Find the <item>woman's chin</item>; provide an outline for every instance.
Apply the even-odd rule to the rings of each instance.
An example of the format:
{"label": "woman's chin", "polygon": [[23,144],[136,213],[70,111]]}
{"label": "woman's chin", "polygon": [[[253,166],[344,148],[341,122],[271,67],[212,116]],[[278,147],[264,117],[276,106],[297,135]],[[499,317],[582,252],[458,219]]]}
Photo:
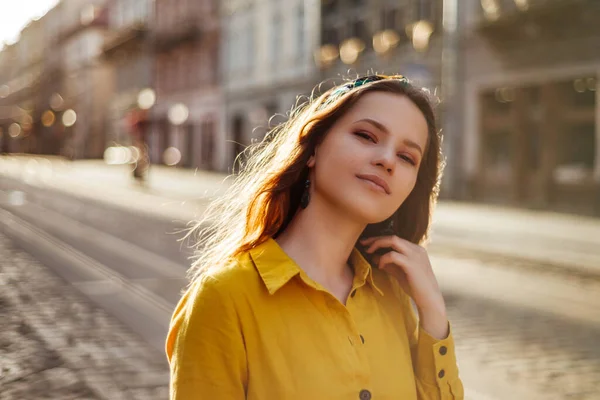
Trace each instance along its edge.
{"label": "woman's chin", "polygon": [[389,217],[389,213],[384,215],[381,211],[381,208],[369,210],[369,208],[365,206],[366,207],[358,207],[354,206],[351,210],[351,214],[354,215],[356,220],[363,221],[366,225],[379,223],[385,220]]}

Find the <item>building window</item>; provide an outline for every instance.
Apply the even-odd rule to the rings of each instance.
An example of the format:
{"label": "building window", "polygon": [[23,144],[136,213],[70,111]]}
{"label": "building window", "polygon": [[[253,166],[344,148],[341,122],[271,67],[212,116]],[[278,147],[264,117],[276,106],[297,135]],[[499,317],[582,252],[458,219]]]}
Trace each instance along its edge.
{"label": "building window", "polygon": [[200,47],[196,47],[193,59],[190,63],[189,67],[190,69],[190,74],[192,78],[191,85],[195,86],[199,86],[203,84],[208,80],[209,68],[210,68],[209,63],[210,60],[206,56],[206,51]]}
{"label": "building window", "polygon": [[369,28],[367,21],[363,19],[359,19],[352,22],[350,28],[350,33],[349,37],[356,37],[362,40],[367,47],[372,46],[372,35]]}
{"label": "building window", "polygon": [[213,120],[210,119],[203,122],[201,126],[201,163],[210,169],[213,167],[214,141],[214,134],[215,136],[214,127],[215,125]]}
{"label": "building window", "polygon": [[171,56],[167,64],[167,87],[169,92],[171,92],[175,90],[176,86],[176,60]]}
{"label": "building window", "polygon": [[243,27],[239,30],[236,29],[233,35],[234,35],[234,39],[232,48],[234,53],[232,54],[234,73],[239,72],[244,66],[244,61],[246,56],[244,47],[245,43],[244,35],[245,31]]}
{"label": "building window", "polygon": [[281,38],[282,34],[281,30],[282,24],[282,16],[278,12],[274,12],[271,27],[272,31],[270,37],[271,35],[270,52],[270,59],[273,63],[278,61],[278,55],[281,51]]}
{"label": "building window", "polygon": [[569,165],[578,167],[582,169],[592,170],[594,166],[595,152],[595,126],[593,122],[580,122],[582,123],[572,124],[566,126],[559,138],[557,146],[559,150],[559,156],[558,165]]}
{"label": "building window", "polygon": [[434,6],[436,1],[432,0],[421,0],[416,2],[415,3],[415,13],[414,11],[415,20],[424,20],[433,21],[434,17],[435,17],[434,12]]}
{"label": "building window", "polygon": [[298,59],[303,59],[305,51],[305,31],[304,27],[305,21],[305,12],[303,3],[301,2],[297,10],[296,15],[296,41],[297,47],[296,52]]}
{"label": "building window", "polygon": [[[243,53],[242,32],[237,30],[237,28],[232,28],[235,29],[232,33],[232,43],[230,48],[231,50],[230,58],[231,58],[232,71],[234,74],[238,72],[242,65],[242,58],[246,56]],[[233,26],[235,27],[235,23]]]}
{"label": "building window", "polygon": [[504,88],[498,88],[493,91],[487,92],[482,96],[482,100],[484,107],[489,113],[494,114],[503,114],[506,116],[511,109],[512,101],[514,94],[514,88],[502,87]]}
{"label": "building window", "polygon": [[210,84],[217,84],[220,76],[221,66],[221,61],[219,55],[219,45],[215,42],[210,52],[211,61],[210,63],[212,67],[210,71],[210,74],[209,78]]}
{"label": "building window", "polygon": [[204,11],[205,15],[212,18],[214,13],[216,9],[215,4],[213,4],[213,1],[215,0],[206,0],[204,3]]}
{"label": "building window", "polygon": [[138,12],[138,20],[140,21],[146,21],[149,15],[148,4],[147,0],[138,0],[137,4]]}
{"label": "building window", "polygon": [[188,83],[188,75],[186,57],[181,48],[177,56],[177,66],[178,68],[176,73],[178,80],[177,89],[180,90],[184,89]]}
{"label": "building window", "polygon": [[596,81],[595,77],[584,77],[575,79],[571,82],[564,84],[563,92],[565,93],[567,102],[573,107],[590,108],[594,108],[596,101]]}
{"label": "building window", "polygon": [[225,31],[225,35],[226,40],[225,45],[225,53],[224,51],[226,69],[228,74],[231,75],[233,68],[233,41],[234,37],[233,33],[230,28]]}
{"label": "building window", "polygon": [[337,27],[329,26],[323,26],[322,29],[321,40],[322,44],[331,44],[336,46],[340,44],[340,37],[339,30]]}
{"label": "building window", "polygon": [[157,59],[155,66],[156,70],[155,69],[156,85],[156,89],[158,94],[160,95],[164,90],[163,75],[161,69],[162,71],[162,63],[160,59]]}
{"label": "building window", "polygon": [[394,30],[399,33],[404,33],[404,16],[401,10],[397,8],[384,8],[380,11],[380,29],[383,30],[390,29]]}
{"label": "building window", "polygon": [[511,150],[511,132],[507,130],[498,130],[496,131],[484,133],[484,138],[486,169],[497,178],[501,180],[506,180],[510,178],[511,174],[512,155]]}
{"label": "building window", "polygon": [[244,69],[247,70],[253,70],[254,66],[255,45],[255,41],[254,34],[255,36],[254,27],[254,23],[250,22],[247,27],[245,36],[246,46],[245,45],[246,55]]}
{"label": "building window", "polygon": [[189,88],[194,85],[193,72],[194,74],[194,66],[198,74],[198,69],[203,67],[194,63],[195,57],[196,55],[193,49],[188,48],[184,48],[180,57],[181,62],[182,66],[182,76],[181,89],[184,90]]}
{"label": "building window", "polygon": [[512,152],[511,139],[513,131],[512,116],[511,112],[515,97],[515,89],[506,87],[483,92],[480,96],[482,114],[481,117],[482,149],[483,153],[482,162],[482,172],[491,181],[499,183],[508,183],[512,175]]}
{"label": "building window", "polygon": [[596,142],[596,126],[595,117],[597,104],[596,99],[596,78],[591,76],[561,82],[556,84],[555,101],[561,103],[557,106],[561,111],[557,118],[559,122],[559,135],[556,147],[558,152],[557,157],[558,170],[556,172],[557,181],[568,183],[582,180],[587,175],[591,175],[594,165]]}
{"label": "building window", "polygon": [[338,0],[324,0],[322,1],[322,5],[323,15],[325,16],[334,15],[337,13],[338,9]]}
{"label": "building window", "polygon": [[114,27],[119,28],[122,24],[121,13],[121,9],[120,5],[117,5],[110,10],[110,23],[111,27]]}
{"label": "building window", "polygon": [[[244,129],[244,118],[239,114],[233,117],[232,124],[232,129],[233,137],[232,143],[233,159],[236,160],[238,156],[243,152],[245,148]],[[234,162],[234,170],[235,168],[235,164],[239,164]]]}

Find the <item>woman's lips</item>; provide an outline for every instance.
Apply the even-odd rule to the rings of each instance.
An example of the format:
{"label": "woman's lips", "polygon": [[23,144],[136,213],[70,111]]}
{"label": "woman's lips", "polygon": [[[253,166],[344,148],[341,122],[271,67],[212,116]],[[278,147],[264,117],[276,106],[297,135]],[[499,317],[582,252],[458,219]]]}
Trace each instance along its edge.
{"label": "woman's lips", "polygon": [[373,189],[386,194],[390,194],[389,186],[385,180],[375,175],[367,174],[359,174],[361,175],[356,175],[359,179],[367,183]]}

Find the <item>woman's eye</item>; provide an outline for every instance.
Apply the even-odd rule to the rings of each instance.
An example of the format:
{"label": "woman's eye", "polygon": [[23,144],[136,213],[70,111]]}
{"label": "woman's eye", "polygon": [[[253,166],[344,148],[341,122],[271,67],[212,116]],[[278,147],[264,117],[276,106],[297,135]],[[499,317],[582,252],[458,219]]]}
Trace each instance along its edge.
{"label": "woman's eye", "polygon": [[404,155],[399,155],[400,158],[408,162],[412,165],[416,165],[414,161],[409,157]]}
{"label": "woman's eye", "polygon": [[355,133],[355,134],[360,137],[370,141],[374,143],[375,143],[375,141],[372,136],[365,132],[359,131]]}

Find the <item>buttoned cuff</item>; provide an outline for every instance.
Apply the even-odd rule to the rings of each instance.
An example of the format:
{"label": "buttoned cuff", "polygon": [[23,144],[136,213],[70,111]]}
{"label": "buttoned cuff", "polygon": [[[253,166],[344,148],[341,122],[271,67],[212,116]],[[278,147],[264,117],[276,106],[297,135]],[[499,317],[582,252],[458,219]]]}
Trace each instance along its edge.
{"label": "buttoned cuff", "polygon": [[419,325],[419,334],[417,343],[415,365],[415,375],[417,379],[423,383],[437,386],[441,388],[444,387],[452,386],[453,382],[458,381],[459,376],[455,352],[455,346],[450,322],[448,326],[449,330],[448,336],[444,339],[440,340],[433,337]]}

